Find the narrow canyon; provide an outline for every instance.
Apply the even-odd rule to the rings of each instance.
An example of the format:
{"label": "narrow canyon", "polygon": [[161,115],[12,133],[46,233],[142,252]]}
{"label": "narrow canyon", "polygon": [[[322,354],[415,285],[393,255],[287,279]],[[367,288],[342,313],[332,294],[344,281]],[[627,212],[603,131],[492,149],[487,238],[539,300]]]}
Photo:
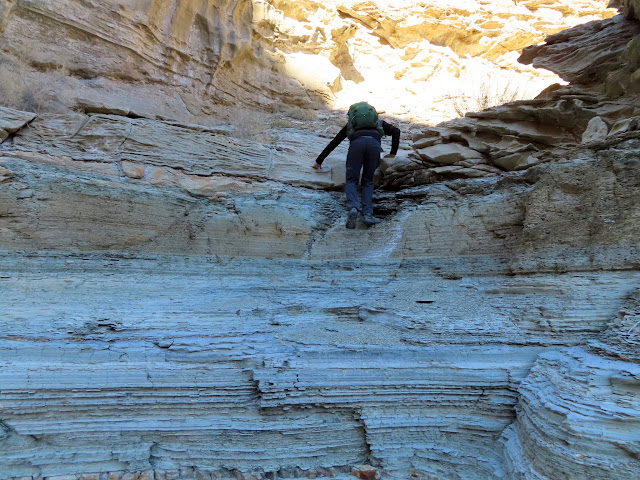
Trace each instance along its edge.
{"label": "narrow canyon", "polygon": [[[640,477],[640,0],[331,0],[0,0],[0,480],[264,480],[288,479],[439,480],[632,480]],[[345,123],[348,105],[365,99],[402,132],[397,157],[383,158],[375,178],[374,214],[381,224],[345,229],[345,140],[316,172],[310,165]],[[390,138],[383,138],[383,155],[389,152]]]}

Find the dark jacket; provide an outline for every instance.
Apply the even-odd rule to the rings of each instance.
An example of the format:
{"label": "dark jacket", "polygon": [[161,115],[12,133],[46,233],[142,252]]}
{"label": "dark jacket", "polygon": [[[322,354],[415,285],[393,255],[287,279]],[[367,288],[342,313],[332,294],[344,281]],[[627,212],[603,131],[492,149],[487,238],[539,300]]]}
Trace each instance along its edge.
{"label": "dark jacket", "polygon": [[[341,142],[347,138],[347,126],[345,125],[331,141],[316,159],[316,163],[321,164],[326,158]],[[392,144],[390,154],[395,155],[397,152],[399,145],[400,133],[400,129],[384,121],[380,121],[385,134],[392,137]],[[380,140],[380,136],[377,130],[366,130],[368,131],[359,130],[354,134],[354,138],[364,135],[368,135],[373,136],[379,140]]]}

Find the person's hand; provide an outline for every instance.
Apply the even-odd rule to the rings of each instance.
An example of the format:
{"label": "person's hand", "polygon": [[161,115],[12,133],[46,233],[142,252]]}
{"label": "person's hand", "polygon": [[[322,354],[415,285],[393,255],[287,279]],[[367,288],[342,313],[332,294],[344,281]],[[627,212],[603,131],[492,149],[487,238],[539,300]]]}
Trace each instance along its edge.
{"label": "person's hand", "polygon": [[317,170],[318,170],[322,169],[322,165],[316,162],[316,163],[313,164],[312,167],[313,168]]}
{"label": "person's hand", "polygon": [[385,158],[394,158],[397,156],[394,154],[388,154],[383,157]]}

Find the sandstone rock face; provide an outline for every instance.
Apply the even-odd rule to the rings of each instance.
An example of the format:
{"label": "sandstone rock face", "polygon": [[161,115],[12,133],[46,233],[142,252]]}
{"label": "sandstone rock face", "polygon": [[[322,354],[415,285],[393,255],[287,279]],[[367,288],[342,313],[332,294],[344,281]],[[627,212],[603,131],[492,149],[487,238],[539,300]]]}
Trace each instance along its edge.
{"label": "sandstone rock face", "polygon": [[[593,142],[605,142],[619,134],[637,129],[637,119],[640,109],[636,91],[635,72],[640,63],[640,23],[620,15],[611,19],[589,23],[549,36],[544,44],[525,48],[521,61],[552,70],[573,83],[565,87],[557,85],[544,91],[535,99],[512,102],[478,112],[470,112],[463,118],[450,121],[414,134],[413,152],[409,155],[420,164],[399,165],[385,170],[383,182],[393,188],[403,185],[422,185],[445,179],[465,177],[470,178],[492,176],[504,171],[524,170],[539,164],[565,158],[568,151],[580,143]],[[467,158],[448,156],[450,168],[444,170],[439,167],[440,162],[424,153],[436,148],[452,152],[465,149]]]}
{"label": "sandstone rock face", "polygon": [[360,99],[370,100],[381,110],[394,115],[436,121],[457,115],[454,111],[479,110],[489,94],[491,104],[535,95],[558,78],[515,62],[521,49],[567,27],[613,15],[604,0],[558,1],[542,5],[536,0],[519,2],[467,0],[452,3],[439,0],[402,2],[335,0],[325,2],[269,0],[198,1],[194,0],[103,2],[24,0],[7,2],[0,9],[0,92],[5,98],[3,105],[49,112],[71,107],[89,113],[151,115],[210,125],[211,117],[237,119],[234,111],[244,105],[277,113],[295,108],[328,105],[343,108]]}
{"label": "sandstone rock face", "polygon": [[[638,30],[632,2],[624,2],[626,17],[576,27],[527,52],[532,62],[547,62],[575,83],[546,90],[538,99],[510,103],[429,128],[413,126],[413,149],[403,145],[396,159],[383,159],[375,205],[382,224],[346,230],[343,192],[345,144],[327,158],[323,171],[313,171],[309,164],[345,121],[341,112],[285,118],[243,117],[234,123],[215,115],[204,125],[159,118],[162,110],[176,112],[171,103],[146,113],[127,101],[85,99],[81,111],[37,114],[0,107],[0,478],[74,480],[209,480],[297,478],[554,480],[562,479],[632,479],[640,470],[640,161],[639,108],[632,80]],[[415,40],[429,30],[445,49],[499,60],[517,39],[503,33],[507,20],[518,26],[528,14],[578,23],[596,11],[586,2],[574,2],[579,14],[572,14],[564,3],[521,2],[506,16],[512,3],[481,5],[494,19],[481,24],[476,1],[453,8],[430,2],[427,9],[440,23],[419,22],[417,3],[407,2],[405,11],[380,9],[380,2],[191,2],[61,2],[56,9],[48,2],[25,0],[0,5],[0,27],[16,49],[15,34],[57,21],[77,48],[91,48],[92,60],[79,56],[74,62],[120,63],[122,73],[156,82],[131,91],[143,101],[145,89],[173,88],[188,77],[205,79],[219,102],[256,98],[257,64],[284,65],[302,75],[315,65],[305,55],[322,54],[341,72],[333,84],[331,67],[313,95],[340,98],[341,85],[361,81],[363,59],[353,47],[372,34],[390,48],[414,52]],[[487,40],[464,41],[459,22],[473,18]],[[303,28],[314,14],[333,29]],[[572,52],[583,68],[581,75],[559,52]],[[196,46],[205,31],[220,49]],[[99,56],[103,41],[114,43],[112,58]],[[273,89],[262,98],[268,106],[285,90]],[[292,37],[301,50],[282,53]],[[260,122],[259,135],[244,127]],[[165,38],[167,49],[158,49],[157,38]],[[211,61],[191,63],[206,53]],[[99,19],[103,28],[87,31]]]}

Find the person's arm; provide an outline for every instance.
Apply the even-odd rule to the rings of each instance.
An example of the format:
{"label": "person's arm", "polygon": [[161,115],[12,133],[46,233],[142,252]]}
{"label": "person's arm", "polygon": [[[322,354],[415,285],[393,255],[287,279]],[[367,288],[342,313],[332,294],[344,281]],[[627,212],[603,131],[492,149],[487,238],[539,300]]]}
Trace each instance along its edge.
{"label": "person's arm", "polygon": [[346,139],[347,135],[347,126],[345,125],[336,135],[331,141],[325,148],[317,158],[315,162],[312,166],[315,169],[320,169],[323,162],[326,158],[342,141]]}
{"label": "person's arm", "polygon": [[387,121],[382,121],[382,126],[385,134],[392,137],[392,143],[391,150],[389,154],[385,155],[385,157],[395,157],[396,154],[399,147],[399,142],[401,133],[399,128],[386,122]]}

